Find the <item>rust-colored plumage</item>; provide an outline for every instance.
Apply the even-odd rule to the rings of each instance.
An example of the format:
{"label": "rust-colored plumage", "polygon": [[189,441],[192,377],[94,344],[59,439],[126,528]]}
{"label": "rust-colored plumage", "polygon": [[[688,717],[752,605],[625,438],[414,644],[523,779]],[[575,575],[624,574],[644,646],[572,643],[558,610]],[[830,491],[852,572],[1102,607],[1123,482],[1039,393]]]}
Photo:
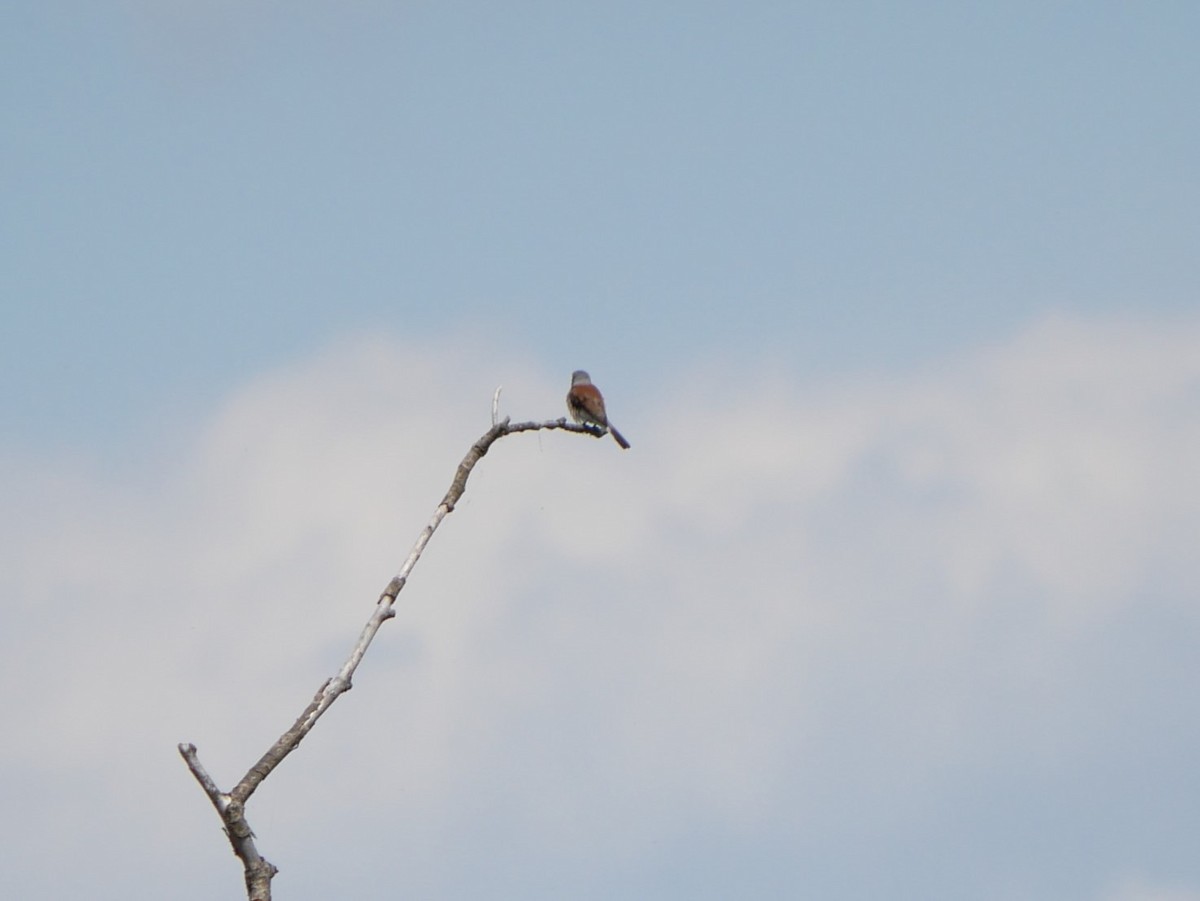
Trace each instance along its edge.
{"label": "rust-colored plumage", "polygon": [[614,426],[609,423],[602,394],[592,383],[587,371],[578,370],[573,373],[571,387],[566,397],[568,409],[574,421],[586,425],[593,425],[609,431],[618,444],[625,450],[631,446]]}

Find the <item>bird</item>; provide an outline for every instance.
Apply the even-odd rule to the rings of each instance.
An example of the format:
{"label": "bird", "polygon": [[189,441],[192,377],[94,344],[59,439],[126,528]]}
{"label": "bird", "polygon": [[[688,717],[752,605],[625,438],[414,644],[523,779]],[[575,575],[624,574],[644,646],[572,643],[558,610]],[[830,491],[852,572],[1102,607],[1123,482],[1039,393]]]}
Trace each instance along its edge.
{"label": "bird", "polygon": [[607,418],[603,396],[599,390],[592,384],[589,374],[582,370],[576,370],[572,375],[571,387],[566,398],[568,410],[575,421],[580,424],[597,426],[610,432],[622,449],[629,449],[630,445],[615,427],[610,424]]}

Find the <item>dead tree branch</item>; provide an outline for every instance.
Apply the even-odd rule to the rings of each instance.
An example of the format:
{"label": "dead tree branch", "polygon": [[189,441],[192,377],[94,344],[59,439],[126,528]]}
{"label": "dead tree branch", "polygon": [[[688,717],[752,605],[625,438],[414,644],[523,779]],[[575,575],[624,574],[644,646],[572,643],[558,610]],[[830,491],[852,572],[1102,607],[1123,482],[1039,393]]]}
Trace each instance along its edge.
{"label": "dead tree branch", "polygon": [[181,743],[178,749],[189,769],[216,809],[235,854],[243,863],[248,901],[271,901],[271,880],[278,869],[258,853],[254,834],[245,818],[245,805],[256,789],[299,744],[338,697],[351,688],[354,673],[382,624],[394,616],[395,601],[432,536],[444,518],[452,512],[465,491],[468,478],[475,466],[497,440],[510,434],[547,429],[558,429],[601,437],[604,433],[594,428],[568,423],[565,418],[541,422],[510,423],[508,418],[496,423],[499,394],[499,388],[493,398],[492,427],[474,443],[458,466],[448,491],[417,539],[407,558],[379,597],[357,641],[337,674],[325,681],[296,720],[248,771],[229,793],[222,792],[199,761],[195,744]]}

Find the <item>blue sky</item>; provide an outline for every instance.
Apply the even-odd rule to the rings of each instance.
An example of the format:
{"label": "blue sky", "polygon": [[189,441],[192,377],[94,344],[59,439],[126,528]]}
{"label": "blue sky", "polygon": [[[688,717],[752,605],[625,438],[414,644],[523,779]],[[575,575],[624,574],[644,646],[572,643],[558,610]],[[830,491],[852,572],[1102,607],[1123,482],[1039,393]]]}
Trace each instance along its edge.
{"label": "blue sky", "polygon": [[[13,897],[236,896],[241,879],[210,810],[173,751],[194,740],[220,783],[233,783],[337,665],[486,420],[496,384],[514,418],[557,418],[572,369],[590,369],[633,450],[557,433],[509,438],[484,461],[346,698],[252,802],[251,821],[280,873],[276,897],[572,898],[935,898],[1197,901],[1195,699],[1200,490],[1200,8],[1188,3],[522,3],[123,2],[0,5],[0,460],[0,673],[16,691],[0,773],[5,808],[37,811],[4,829],[0,888]],[[73,861],[50,885],[46,865]]]}
{"label": "blue sky", "polygon": [[1188,309],[1197,281],[1196,104],[1200,73],[1194,46],[1200,15],[1190,4],[637,4],[581,5],[393,4],[145,3],[7,5],[4,15],[4,252],[6,424],[9,440],[113,442],[181,403],[191,412],[242,378],[355,330],[430,337],[475,328],[570,371],[578,360],[604,362],[633,385],[715,353],[746,361],[770,353],[806,374],[886,367],[1012,333],[1040,310]]}

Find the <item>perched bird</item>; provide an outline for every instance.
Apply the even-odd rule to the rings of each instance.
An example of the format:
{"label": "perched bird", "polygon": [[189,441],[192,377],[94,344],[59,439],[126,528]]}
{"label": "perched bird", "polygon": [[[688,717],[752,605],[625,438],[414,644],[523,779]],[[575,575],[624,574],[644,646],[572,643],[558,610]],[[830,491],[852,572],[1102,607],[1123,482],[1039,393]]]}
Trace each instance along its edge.
{"label": "perched bird", "polygon": [[581,369],[572,373],[572,383],[566,399],[568,409],[573,419],[580,424],[598,426],[609,431],[618,444],[625,450],[631,446],[618,431],[608,422],[602,393],[592,384],[589,374]]}

